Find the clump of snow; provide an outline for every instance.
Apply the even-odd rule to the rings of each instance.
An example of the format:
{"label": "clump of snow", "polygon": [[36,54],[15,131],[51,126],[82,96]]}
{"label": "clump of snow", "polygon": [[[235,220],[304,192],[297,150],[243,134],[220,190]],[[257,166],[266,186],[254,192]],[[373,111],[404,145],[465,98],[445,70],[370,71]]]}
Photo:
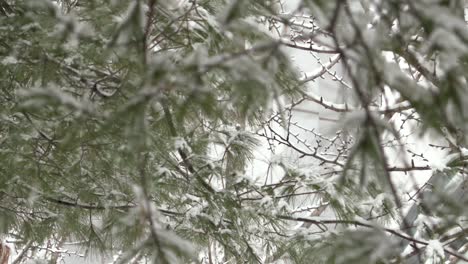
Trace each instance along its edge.
{"label": "clump of snow", "polygon": [[446,161],[444,159],[437,158],[429,160],[429,166],[431,167],[433,171],[442,171],[447,168],[446,163]]}
{"label": "clump of snow", "polygon": [[18,63],[17,59],[15,57],[11,56],[8,56],[4,58],[1,62],[1,64],[5,65],[14,64]]}
{"label": "clump of snow", "polygon": [[437,217],[430,216],[423,214],[419,214],[414,222],[414,224],[417,228],[418,230],[422,230],[428,227],[432,227],[437,225],[437,224],[441,223],[441,219]]}
{"label": "clump of snow", "polygon": [[171,175],[171,174],[170,170],[164,167],[158,167],[157,170],[157,174],[161,176],[164,176]]}
{"label": "clump of snow", "polygon": [[280,210],[284,210],[288,212],[291,212],[292,210],[290,206],[286,201],[282,200],[281,199],[278,203],[278,207]]}
{"label": "clump of snow", "polygon": [[183,138],[178,137],[174,139],[174,148],[178,150],[186,150],[191,151],[191,149],[188,144]]}
{"label": "clump of snow", "polygon": [[444,258],[444,251],[442,243],[438,240],[429,240],[426,248],[425,255],[428,259],[433,259],[437,257]]}
{"label": "clump of snow", "polygon": [[267,195],[265,196],[260,200],[260,204],[263,205],[267,205],[271,203],[272,203],[273,200],[272,197],[271,197]]}

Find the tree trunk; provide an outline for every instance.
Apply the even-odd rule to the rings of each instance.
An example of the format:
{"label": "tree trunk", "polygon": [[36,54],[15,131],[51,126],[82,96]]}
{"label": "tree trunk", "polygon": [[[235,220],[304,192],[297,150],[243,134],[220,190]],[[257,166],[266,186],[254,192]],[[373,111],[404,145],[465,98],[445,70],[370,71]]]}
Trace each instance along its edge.
{"label": "tree trunk", "polygon": [[2,242],[0,242],[0,264],[8,264],[9,257],[10,255],[10,248]]}

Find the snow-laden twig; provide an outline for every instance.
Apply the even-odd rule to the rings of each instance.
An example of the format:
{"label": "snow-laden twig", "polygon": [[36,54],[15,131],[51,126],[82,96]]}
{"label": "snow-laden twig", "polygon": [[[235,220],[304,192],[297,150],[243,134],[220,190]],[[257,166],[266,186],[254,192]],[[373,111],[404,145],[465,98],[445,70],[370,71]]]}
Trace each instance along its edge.
{"label": "snow-laden twig", "polygon": [[309,73],[305,73],[305,74],[304,78],[301,79],[301,83],[305,83],[308,82],[313,81],[318,78],[322,76],[329,70],[339,62],[341,58],[341,56],[340,54],[336,54],[331,58],[329,58],[329,62],[327,64],[323,65],[317,70],[313,72]]}
{"label": "snow-laden twig", "polygon": [[[314,217],[310,218],[304,217],[294,217],[283,215],[278,215],[278,218],[285,220],[304,222],[306,222],[317,225],[337,225],[337,224],[358,226],[370,228],[378,228],[403,239],[425,246],[428,246],[430,242],[417,239],[410,236],[402,233],[398,230],[388,228],[384,228],[376,225],[370,222],[365,222],[354,220],[327,219],[320,217]],[[453,256],[459,259],[459,260],[468,261],[468,260],[465,256],[461,255],[454,251],[445,247],[444,246],[443,251],[449,255]]]}
{"label": "snow-laden twig", "polygon": [[288,47],[301,50],[315,52],[315,53],[330,54],[338,54],[339,52],[335,50],[329,49],[324,49],[320,47],[315,47],[311,44],[307,46],[301,45],[298,44],[289,40],[283,39],[281,40],[281,44],[287,47]]}
{"label": "snow-laden twig", "polygon": [[[303,95],[306,100],[312,101],[319,104],[325,108],[337,112],[351,112],[359,110],[358,108],[354,108],[350,107],[346,104],[339,104],[331,102],[324,100],[322,96],[319,96],[310,92],[308,92]],[[404,101],[391,106],[382,108],[374,107],[369,107],[369,110],[373,112],[377,112],[382,114],[399,112],[413,108],[408,101]]]}

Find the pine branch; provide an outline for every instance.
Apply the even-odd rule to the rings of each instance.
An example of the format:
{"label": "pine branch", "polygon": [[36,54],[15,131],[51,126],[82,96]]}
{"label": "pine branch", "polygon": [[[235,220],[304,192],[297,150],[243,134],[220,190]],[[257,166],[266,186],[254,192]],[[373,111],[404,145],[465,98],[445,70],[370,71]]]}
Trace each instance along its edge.
{"label": "pine branch", "polygon": [[[60,205],[77,208],[89,210],[126,210],[131,209],[136,207],[138,206],[133,204],[123,205],[98,205],[86,204],[75,202],[71,202],[54,198],[43,196],[46,200]],[[171,216],[181,216],[184,214],[165,209],[159,208],[157,210],[164,214]]]}
{"label": "pine branch", "polygon": [[336,50],[330,50],[318,48],[314,48],[312,45],[312,44],[308,46],[302,46],[290,41],[286,40],[282,40],[281,43],[283,45],[291,48],[308,51],[319,53],[328,54],[336,54],[340,53]]}
{"label": "pine branch", "polygon": [[[294,217],[282,215],[278,215],[278,218],[285,220],[293,221],[304,222],[316,225],[335,225],[337,224],[358,226],[382,230],[389,233],[401,238],[417,244],[426,246],[429,245],[429,242],[423,241],[412,237],[402,233],[400,231],[388,228],[385,228],[374,225],[375,224],[366,223],[354,220],[349,220],[327,219],[318,219],[299,217]],[[449,255],[453,256],[460,260],[468,261],[468,258],[459,254],[458,253],[444,247],[444,251]]]}
{"label": "pine branch", "polygon": [[[188,156],[183,149],[179,148],[177,150],[183,161],[186,166],[191,174],[201,183],[203,187],[207,189],[210,193],[215,193],[214,189],[203,179],[197,174],[197,171],[191,163],[188,158]],[[165,116],[167,122],[171,133],[173,137],[178,137],[178,134],[173,121],[171,113],[168,106],[163,102],[163,109]]]}

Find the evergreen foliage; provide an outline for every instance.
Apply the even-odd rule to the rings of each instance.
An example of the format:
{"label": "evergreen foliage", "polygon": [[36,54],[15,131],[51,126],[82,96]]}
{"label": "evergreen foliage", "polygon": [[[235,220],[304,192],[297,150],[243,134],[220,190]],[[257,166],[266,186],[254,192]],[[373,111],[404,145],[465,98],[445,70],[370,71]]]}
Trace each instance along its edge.
{"label": "evergreen foliage", "polygon": [[[360,0],[300,0],[297,7],[287,9],[281,1],[227,0],[0,0],[0,229],[4,242],[13,241],[16,249],[15,264],[32,259],[56,263],[67,254],[60,250],[70,242],[77,242],[86,254],[113,254],[115,263],[367,263],[462,263],[468,261],[466,176],[468,107],[468,30],[464,15],[464,1]],[[338,133],[328,137],[294,122],[294,112],[307,101],[340,117]],[[275,156],[262,179],[254,179],[249,173],[263,144],[273,153],[281,148],[291,154],[288,158]],[[319,79],[327,79],[350,95],[343,104],[328,101],[310,89]],[[320,68],[304,77],[292,63],[287,50],[309,51]],[[435,161],[415,145],[428,147],[438,155]],[[310,160],[305,167],[293,161]],[[336,74],[337,64],[344,70]]]}

